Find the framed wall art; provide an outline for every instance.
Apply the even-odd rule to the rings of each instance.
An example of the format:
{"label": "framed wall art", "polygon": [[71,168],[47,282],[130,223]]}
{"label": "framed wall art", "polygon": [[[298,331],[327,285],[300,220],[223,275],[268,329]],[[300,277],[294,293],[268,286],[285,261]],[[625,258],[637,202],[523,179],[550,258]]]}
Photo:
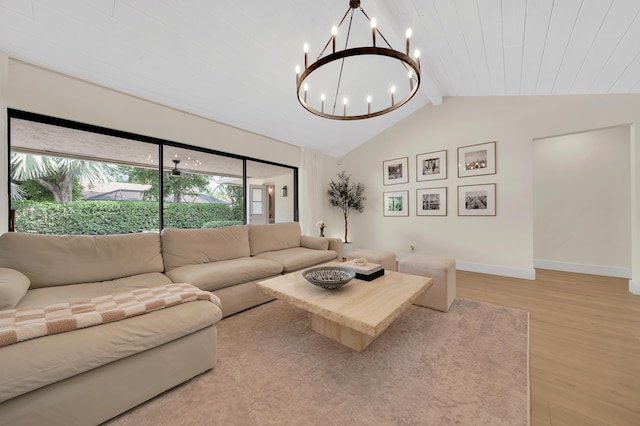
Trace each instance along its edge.
{"label": "framed wall art", "polygon": [[417,216],[447,216],[447,187],[440,187],[438,188],[432,188],[416,189],[416,212]]}
{"label": "framed wall art", "polygon": [[479,185],[474,185],[458,186],[458,216],[496,216],[496,184],[481,184]]}
{"label": "framed wall art", "polygon": [[496,141],[461,147],[458,148],[458,177],[463,177],[496,174]]}
{"label": "framed wall art", "polygon": [[447,150],[421,154],[416,155],[416,165],[417,181],[424,181],[446,179],[447,177]]}
{"label": "framed wall art", "polygon": [[408,157],[398,158],[399,159],[388,160],[383,162],[383,181],[384,185],[391,185],[395,184],[408,183]]}
{"label": "framed wall art", "polygon": [[384,216],[409,216],[409,208],[408,191],[398,191],[394,192],[387,192],[383,193],[383,199],[384,207],[383,205]]}

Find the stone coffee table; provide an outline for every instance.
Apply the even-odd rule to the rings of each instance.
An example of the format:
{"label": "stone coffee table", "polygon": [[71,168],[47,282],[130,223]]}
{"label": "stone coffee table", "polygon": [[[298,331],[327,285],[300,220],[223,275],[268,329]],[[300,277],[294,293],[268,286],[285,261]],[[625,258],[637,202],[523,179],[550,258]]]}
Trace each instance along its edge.
{"label": "stone coffee table", "polygon": [[315,331],[357,351],[362,351],[411,305],[413,301],[433,284],[433,280],[429,278],[390,271],[385,271],[385,275],[369,282],[354,278],[340,289],[326,290],[313,285],[302,276],[302,270],[278,277],[258,282],[256,287],[267,294],[305,310],[309,313],[309,327]]}

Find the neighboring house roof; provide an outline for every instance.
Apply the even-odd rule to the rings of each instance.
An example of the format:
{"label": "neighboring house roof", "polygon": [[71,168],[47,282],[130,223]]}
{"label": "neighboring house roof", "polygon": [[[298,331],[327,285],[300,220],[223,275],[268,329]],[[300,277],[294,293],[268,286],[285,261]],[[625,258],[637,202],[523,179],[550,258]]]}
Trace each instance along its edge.
{"label": "neighboring house roof", "polygon": [[141,201],[143,192],[151,188],[151,185],[147,184],[142,184],[118,182],[110,182],[108,183],[95,185],[87,189],[83,193],[83,199],[88,200],[107,200],[130,201]]}
{"label": "neighboring house roof", "polygon": [[89,196],[84,196],[84,200],[104,200],[127,201],[142,201],[144,191],[138,190],[117,189],[115,190],[103,193],[97,193],[93,195]]}
{"label": "neighboring house roof", "polygon": [[[144,201],[144,192],[151,188],[151,185],[130,183],[112,182],[106,184],[96,185],[89,190],[84,190],[83,197],[84,200],[104,200],[127,201]],[[200,194],[196,195],[186,194],[181,196],[181,201],[187,203],[200,203],[223,204],[231,204],[227,201],[219,199],[206,194]],[[172,202],[172,197],[168,197],[166,201]]]}
{"label": "neighboring house roof", "polygon": [[[230,202],[213,197],[206,194],[200,194],[196,195],[188,194],[183,194],[181,197],[181,201],[187,203],[204,203],[221,204],[225,204],[230,205]],[[172,197],[167,197],[166,201],[173,202]]]}

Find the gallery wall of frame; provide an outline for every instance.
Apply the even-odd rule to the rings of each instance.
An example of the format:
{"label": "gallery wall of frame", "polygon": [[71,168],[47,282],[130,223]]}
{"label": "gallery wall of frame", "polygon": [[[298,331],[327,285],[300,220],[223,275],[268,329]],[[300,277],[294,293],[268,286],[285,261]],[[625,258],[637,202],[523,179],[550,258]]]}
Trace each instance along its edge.
{"label": "gallery wall of frame", "polygon": [[[416,183],[426,186],[415,189],[416,216],[448,216],[448,187],[437,181],[431,187],[430,182],[448,179],[448,154],[447,150],[416,154],[415,166],[416,172]],[[457,147],[457,159],[458,179],[497,174],[496,155],[496,141]],[[496,183],[475,183],[457,186],[457,216],[496,216]],[[408,156],[394,159],[383,161],[383,186],[409,184],[409,161]],[[409,217],[409,190],[383,191],[383,216],[388,217]]]}

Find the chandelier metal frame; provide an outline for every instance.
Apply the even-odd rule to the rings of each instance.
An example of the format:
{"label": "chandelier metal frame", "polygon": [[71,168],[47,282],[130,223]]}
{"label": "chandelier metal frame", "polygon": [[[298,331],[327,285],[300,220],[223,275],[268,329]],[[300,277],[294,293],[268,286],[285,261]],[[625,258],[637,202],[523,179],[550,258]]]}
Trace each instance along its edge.
{"label": "chandelier metal frame", "polygon": [[[339,120],[358,120],[376,117],[393,111],[405,104],[417,93],[421,82],[419,53],[416,49],[414,60],[409,54],[411,29],[407,31],[406,44],[406,53],[393,49],[377,27],[375,19],[371,19],[360,6],[360,0],[349,0],[349,7],[338,25],[332,29],[332,35],[325,45],[317,60],[308,65],[308,47],[305,43],[304,56],[304,70],[300,74],[300,67],[296,66],[296,90],[299,103],[308,111],[323,118]],[[395,87],[391,87],[391,105],[371,112],[371,99],[367,100],[368,105],[366,114],[351,115],[347,114],[347,104],[345,99],[342,115],[336,114],[336,104],[342,78],[342,71],[344,67],[344,61],[348,58],[362,55],[376,55],[395,59],[400,61],[402,65],[407,70],[410,89],[405,97],[396,102],[395,97]],[[317,109],[307,102],[307,87],[305,82],[310,75],[326,64],[342,60],[332,112],[326,112],[324,108],[324,99],[321,100],[321,108]],[[372,46],[348,48],[351,23],[356,9],[360,9],[365,18],[370,22],[372,31]],[[342,25],[350,11],[351,18],[345,44],[345,49],[336,51],[336,37],[337,31]],[[377,34],[388,47],[376,47]],[[332,53],[323,56],[330,45],[332,46]]]}

